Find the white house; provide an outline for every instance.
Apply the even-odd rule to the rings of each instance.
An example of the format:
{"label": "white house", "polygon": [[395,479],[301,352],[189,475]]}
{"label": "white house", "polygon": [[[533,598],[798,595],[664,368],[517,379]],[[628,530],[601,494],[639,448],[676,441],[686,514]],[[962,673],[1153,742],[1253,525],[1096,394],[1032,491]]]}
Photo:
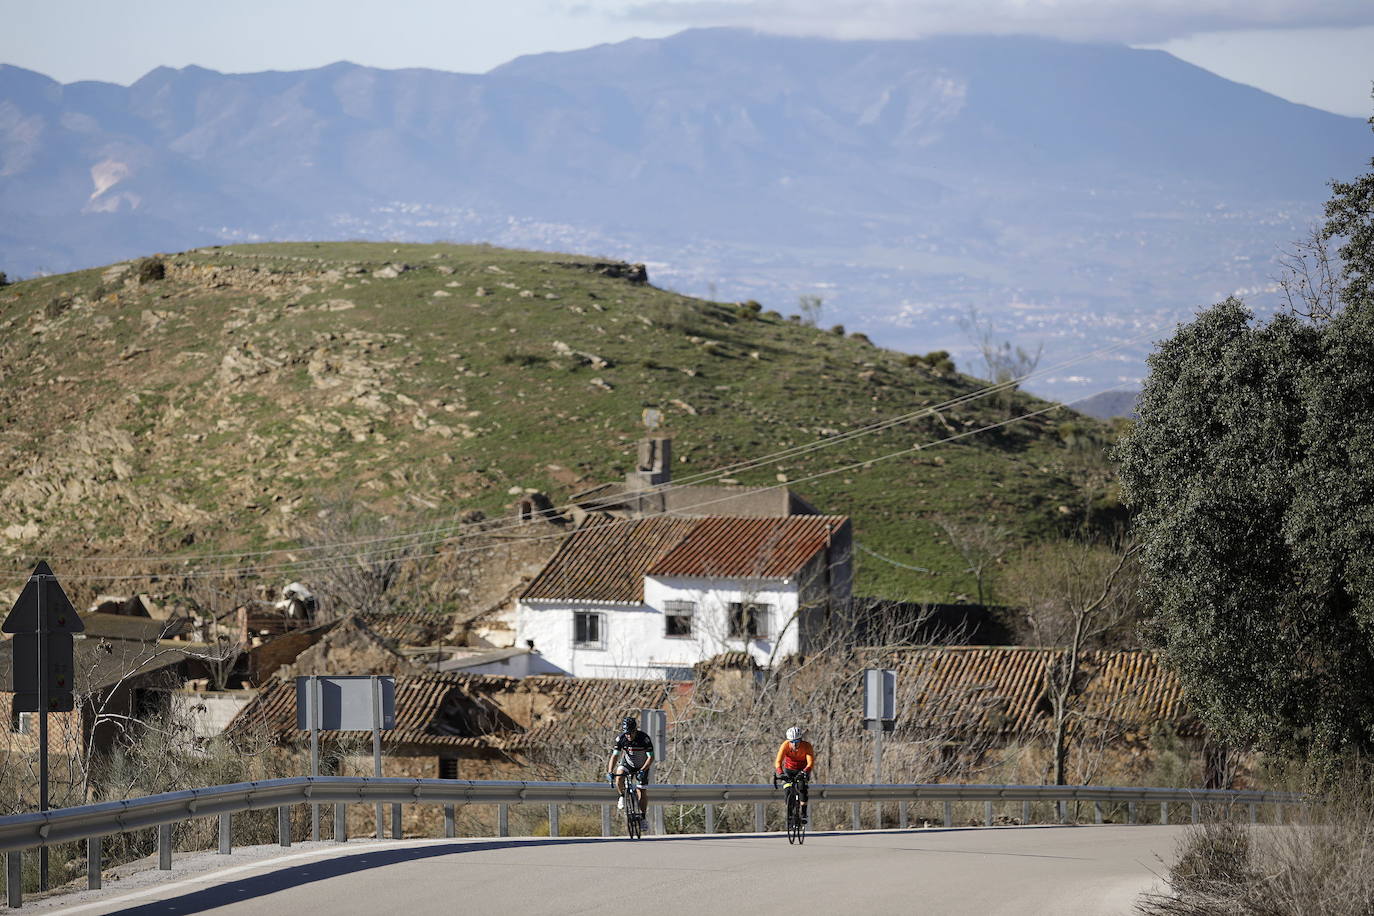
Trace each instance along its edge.
{"label": "white house", "polygon": [[693,665],[726,651],[746,651],[764,668],[808,648],[808,638],[832,608],[841,608],[849,602],[852,576],[850,523],[846,517],[809,515],[771,518],[737,517],[602,519],[576,530],[521,596],[516,609],[517,643],[532,643],[544,660],[575,676],[690,679]]}

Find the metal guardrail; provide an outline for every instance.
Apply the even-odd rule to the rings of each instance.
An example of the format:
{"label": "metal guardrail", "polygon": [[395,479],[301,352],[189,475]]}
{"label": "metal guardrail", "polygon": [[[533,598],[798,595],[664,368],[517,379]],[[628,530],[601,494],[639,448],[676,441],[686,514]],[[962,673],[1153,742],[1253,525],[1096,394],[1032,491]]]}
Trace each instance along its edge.
{"label": "metal guardrail", "polygon": [[[498,835],[507,835],[508,805],[548,804],[551,836],[558,836],[558,805],[602,805],[603,835],[610,835],[609,809],[618,796],[606,783],[484,781],[362,777],[299,777],[201,788],[145,797],[0,818],[0,852],[6,852],[9,907],[19,907],[23,850],[87,838],[89,886],[100,885],[100,837],[154,826],[159,828],[159,865],[166,870],[171,868],[171,825],[194,818],[219,816],[219,852],[229,855],[232,814],[277,807],[280,843],[290,845],[289,807],[298,804],[335,805],[335,839],[346,840],[345,805],[392,803],[392,834],[399,839],[402,804],[437,804],[445,806],[445,836],[453,836],[455,805],[499,805]],[[1096,823],[1103,821],[1103,805],[1127,805],[1128,822],[1135,822],[1137,805],[1160,805],[1162,823],[1168,823],[1169,805],[1189,804],[1193,821],[1197,821],[1201,807],[1248,807],[1250,821],[1256,822],[1258,806],[1273,806],[1280,821],[1282,806],[1302,804],[1305,797],[1295,793],[1086,786],[1003,785],[815,785],[810,788],[811,802],[851,803],[853,829],[859,829],[859,805],[863,802],[898,803],[897,827],[907,827],[907,804],[926,800],[944,803],[944,826],[952,826],[952,804],[984,801],[984,823],[992,825],[994,803],[1022,802],[1024,823],[1034,802],[1056,802],[1059,823],[1065,823],[1068,803],[1094,803]],[[704,805],[707,832],[713,834],[715,805],[749,803],[755,805],[755,828],[763,831],[765,805],[782,801],[782,792],[769,784],[713,785],[650,785],[649,808],[660,813],[665,805]]]}

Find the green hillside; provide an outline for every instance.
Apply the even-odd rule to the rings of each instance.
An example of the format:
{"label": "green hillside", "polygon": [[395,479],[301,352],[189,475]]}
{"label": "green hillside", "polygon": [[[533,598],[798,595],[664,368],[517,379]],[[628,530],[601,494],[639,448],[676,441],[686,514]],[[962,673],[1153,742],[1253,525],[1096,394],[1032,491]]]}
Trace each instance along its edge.
{"label": "green hillside", "polygon": [[[165,278],[137,263],[25,281],[0,290],[0,553],[199,553],[295,545],[329,506],[384,514],[389,530],[406,530],[479,510],[491,517],[509,512],[513,488],[542,490],[557,503],[582,486],[622,477],[632,464],[642,408],[659,407],[673,436],[677,479],[859,427],[975,390],[983,383],[849,337],[742,305],[694,300],[635,281],[629,267],[585,258],[475,246],[301,243],[223,247],[164,256]],[[861,553],[856,557],[860,593],[944,600],[973,592],[973,582],[936,524],[943,518],[1003,525],[1020,538],[1052,536],[1079,518],[1104,428],[1079,416],[1055,412],[936,448],[800,484],[796,489],[826,512],[851,514],[860,545],[929,573],[907,570]],[[742,484],[771,486],[1005,419],[1008,408],[985,398],[941,415],[732,476]],[[1014,412],[1039,404],[1018,394]]]}

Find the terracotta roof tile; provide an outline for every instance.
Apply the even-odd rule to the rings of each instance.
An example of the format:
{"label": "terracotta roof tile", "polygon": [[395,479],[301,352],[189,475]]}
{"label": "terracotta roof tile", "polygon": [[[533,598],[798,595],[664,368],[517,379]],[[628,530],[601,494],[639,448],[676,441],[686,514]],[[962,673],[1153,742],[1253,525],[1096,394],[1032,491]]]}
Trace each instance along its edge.
{"label": "terracotta roof tile", "polygon": [[[502,676],[446,674],[430,676],[396,676],[396,727],[383,733],[383,743],[389,746],[408,744],[455,748],[459,747],[510,750],[543,747],[600,729],[610,734],[625,714],[644,708],[663,708],[677,682],[619,679],[548,677],[511,678]],[[295,744],[309,739],[307,733],[296,729],[296,702],[294,681],[265,687],[226,727],[227,734],[260,735],[276,743]],[[550,700],[535,722],[517,723],[507,711],[522,704],[509,702],[521,694],[540,693]],[[339,738],[340,732],[320,732],[326,740]]]}
{"label": "terracotta roof tile", "polygon": [[795,516],[775,518],[729,517],[678,518],[661,516],[635,520],[599,520],[572,533],[521,597],[527,600],[570,600],[634,603],[642,602],[644,575],[750,578],[789,578],[801,570],[849,520],[838,516]]}
{"label": "terracotta roof tile", "polygon": [[[1058,658],[1063,650],[1014,647],[923,647],[884,653],[879,663],[896,668],[902,729],[959,735],[971,732],[1006,735],[1026,735],[1046,726],[1048,705],[1043,701],[1045,669]],[[1085,722],[1111,725],[1115,728],[1147,732],[1156,722],[1172,722],[1185,733],[1198,733],[1201,727],[1185,707],[1182,686],[1153,651],[1086,652],[1082,663],[1087,678],[1077,706]]]}
{"label": "terracotta roof tile", "polygon": [[650,575],[699,577],[716,576],[735,578],[789,578],[797,574],[819,552],[826,549],[833,535],[849,521],[842,516],[791,516],[778,518],[711,517],[700,519],[681,542],[648,570]]}
{"label": "terracotta roof tile", "polygon": [[698,522],[694,519],[654,517],[642,519],[597,521],[572,533],[521,596],[528,600],[549,600],[566,599],[623,603],[637,603],[643,601],[643,578],[648,569],[677,545]]}

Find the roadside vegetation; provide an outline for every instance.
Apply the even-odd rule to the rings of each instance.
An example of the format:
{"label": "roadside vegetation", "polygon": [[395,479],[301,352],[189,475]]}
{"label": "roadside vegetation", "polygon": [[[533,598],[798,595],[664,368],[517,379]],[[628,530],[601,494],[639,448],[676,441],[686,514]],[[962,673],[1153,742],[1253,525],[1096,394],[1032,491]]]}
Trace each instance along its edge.
{"label": "roadside vegetation", "polygon": [[1313,803],[1295,824],[1260,829],[1225,823],[1196,828],[1187,835],[1166,892],[1146,899],[1140,911],[1152,914],[1332,914],[1374,912],[1374,801],[1368,764],[1374,745],[1374,462],[1374,170],[1349,182],[1333,181],[1324,224],[1285,259],[1288,310],[1263,322],[1231,298],[1202,312],[1150,357],[1150,375],[1138,402],[1139,419],[1117,449],[1121,486],[1134,515],[1145,601],[1154,612],[1145,629],[1178,673],[1195,711],[1218,739],[1281,761],[1302,761],[1301,778],[1288,784],[1312,793]]}

